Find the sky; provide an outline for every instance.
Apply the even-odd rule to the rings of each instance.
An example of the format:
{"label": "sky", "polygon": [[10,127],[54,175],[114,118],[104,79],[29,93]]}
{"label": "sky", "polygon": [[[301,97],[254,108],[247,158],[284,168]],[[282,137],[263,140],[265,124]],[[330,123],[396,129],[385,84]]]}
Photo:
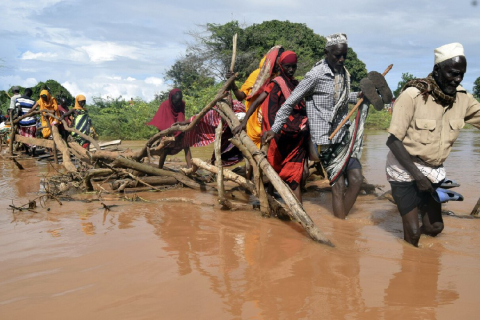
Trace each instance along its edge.
{"label": "sky", "polygon": [[203,0],[178,0],[174,1],[156,0],[111,1],[89,0],[3,0],[0,15],[0,90],[6,90],[15,84],[27,87],[49,79],[57,80],[74,95],[83,94],[89,99],[100,96],[104,98],[140,98],[150,102],[155,94],[172,87],[164,78],[165,73],[185,51],[187,43],[193,39],[186,33],[205,23],[223,24],[234,19],[247,25],[272,20],[278,20],[304,23],[318,34],[325,36],[339,31],[348,34],[349,44],[366,65],[368,71],[383,71],[390,63],[395,65],[386,78],[392,90],[396,89],[403,73],[408,72],[417,77],[426,77],[433,67],[433,49],[453,41],[463,43],[468,64],[467,72],[462,85],[471,93],[474,81],[480,76],[480,5],[473,5],[474,0],[352,0],[334,1],[312,0]]}

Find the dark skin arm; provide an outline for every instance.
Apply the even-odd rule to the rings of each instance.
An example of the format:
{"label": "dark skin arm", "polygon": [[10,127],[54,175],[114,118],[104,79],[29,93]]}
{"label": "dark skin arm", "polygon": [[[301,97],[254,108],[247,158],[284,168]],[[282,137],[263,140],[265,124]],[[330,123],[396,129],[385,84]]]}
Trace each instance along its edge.
{"label": "dark skin arm", "polygon": [[244,119],[243,119],[241,124],[233,129],[232,132],[235,135],[239,134],[242,130],[246,130],[246,125],[250,117],[258,108],[263,102],[267,96],[267,92],[262,92],[254,102],[250,106],[246,114]]}
{"label": "dark skin arm", "polygon": [[386,144],[392,152],[400,164],[412,175],[416,182],[419,191],[433,193],[434,191],[431,183],[426,176],[421,173],[421,172],[416,166],[411,159],[410,155],[405,148],[402,142],[394,136],[390,135],[388,139]]}
{"label": "dark skin arm", "polygon": [[[235,81],[234,81],[230,87],[229,89],[233,91],[234,94],[238,101],[242,101],[245,100],[246,96],[246,94],[237,87]],[[228,79],[232,77],[235,73],[236,72],[228,71],[226,74],[226,78]]]}

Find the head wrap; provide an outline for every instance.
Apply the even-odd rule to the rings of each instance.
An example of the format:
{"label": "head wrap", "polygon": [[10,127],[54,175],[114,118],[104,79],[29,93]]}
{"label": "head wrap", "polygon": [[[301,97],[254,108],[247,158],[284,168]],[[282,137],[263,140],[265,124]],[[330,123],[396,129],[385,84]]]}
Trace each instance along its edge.
{"label": "head wrap", "polygon": [[[40,111],[41,109],[58,110],[58,107],[56,99],[51,96],[48,90],[42,90],[40,94],[40,97],[38,101],[36,102],[40,105]],[[42,97],[44,94],[47,98],[45,102],[42,98]]]}
{"label": "head wrap", "polygon": [[86,101],[86,97],[83,95],[77,95],[75,99],[75,104],[74,109],[81,110],[85,109],[81,106],[80,106],[79,102],[82,101]]}
{"label": "head wrap", "polygon": [[336,33],[326,37],[326,43],[325,48],[326,48],[339,44],[348,44],[347,39],[347,35],[343,33]]}
{"label": "head wrap", "polygon": [[442,62],[455,57],[460,56],[464,56],[464,50],[463,46],[459,43],[451,43],[442,46],[434,50],[434,63],[435,65]]}
{"label": "head wrap", "polygon": [[[162,103],[151,121],[146,124],[156,126],[160,130],[164,130],[171,127],[175,122],[181,122],[185,121],[185,103],[186,102],[182,101],[179,106],[175,106],[172,101],[174,94],[181,91],[180,89],[176,88],[170,91],[168,99]],[[182,132],[176,132],[175,136],[179,135]]]}
{"label": "head wrap", "polygon": [[277,57],[278,57],[279,51],[283,46],[278,45],[271,48],[266,55],[265,61],[262,66],[255,82],[249,95],[246,99],[249,100],[263,92],[265,88],[271,80]]}
{"label": "head wrap", "polygon": [[280,57],[279,64],[296,64],[297,62],[297,55],[292,51],[284,51],[281,55]]}

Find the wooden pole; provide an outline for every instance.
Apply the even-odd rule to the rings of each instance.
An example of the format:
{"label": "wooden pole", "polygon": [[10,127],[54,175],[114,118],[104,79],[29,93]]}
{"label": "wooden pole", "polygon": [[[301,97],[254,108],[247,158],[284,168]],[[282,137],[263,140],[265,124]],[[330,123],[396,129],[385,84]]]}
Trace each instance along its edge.
{"label": "wooden pole", "polygon": [[[359,99],[357,103],[348,114],[344,119],[337,127],[334,131],[329,137],[329,140],[332,140],[333,138],[344,125],[358,108],[363,102],[363,97]],[[393,65],[392,63],[391,65],[389,65],[382,75],[384,76],[392,69]]]}
{"label": "wooden pole", "polygon": [[[53,143],[53,149],[52,147],[54,159],[55,164],[58,164],[57,147],[54,138]],[[47,126],[50,130],[52,136],[53,138],[53,132],[52,127],[50,123],[48,116],[47,119]]]}
{"label": "wooden pole", "polygon": [[470,215],[474,216],[478,216],[480,213],[480,197],[477,202]]}
{"label": "wooden pole", "polygon": [[233,37],[232,43],[233,42],[232,59],[230,67],[230,71],[233,72],[234,70],[235,62],[236,58],[237,46],[237,32]]}
{"label": "wooden pole", "polygon": [[[280,195],[289,209],[288,213],[292,219],[299,222],[313,240],[333,247],[334,246],[315,224],[305,211],[292,191],[278,175],[268,162],[265,156],[257,147],[250,138],[246,134],[243,130],[238,137],[241,142],[248,150],[253,157],[256,163],[269,179],[274,187]],[[221,102],[217,104],[220,114],[228,124],[231,129],[241,124],[228,104]]]}
{"label": "wooden pole", "polygon": [[217,178],[218,200],[219,204],[223,204],[225,199],[224,181],[223,176],[223,168],[221,156],[221,141],[222,133],[223,129],[222,120],[220,120],[215,132],[214,153],[215,151],[215,164],[218,170],[216,178]]}
{"label": "wooden pole", "polygon": [[11,130],[9,142],[9,147],[10,155],[12,156],[14,155],[13,148],[14,143],[15,139],[15,127],[13,121],[13,112],[10,112],[10,120]]}

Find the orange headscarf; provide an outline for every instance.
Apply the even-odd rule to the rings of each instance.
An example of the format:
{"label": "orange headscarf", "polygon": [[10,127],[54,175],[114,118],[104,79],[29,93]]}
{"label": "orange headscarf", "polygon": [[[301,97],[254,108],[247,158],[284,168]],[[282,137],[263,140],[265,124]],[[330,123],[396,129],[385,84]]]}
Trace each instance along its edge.
{"label": "orange headscarf", "polygon": [[86,101],[86,97],[83,95],[77,95],[75,99],[75,104],[74,109],[79,110],[83,110],[85,109],[81,106],[80,106],[79,102],[82,101]]}
{"label": "orange headscarf", "polygon": [[[39,104],[40,108],[39,107],[40,110],[45,109],[58,111],[58,107],[56,99],[52,97],[48,91],[49,90],[42,90],[40,94],[40,97],[38,101],[36,102]],[[44,101],[41,97],[42,95],[46,95],[47,97],[46,101]]]}

